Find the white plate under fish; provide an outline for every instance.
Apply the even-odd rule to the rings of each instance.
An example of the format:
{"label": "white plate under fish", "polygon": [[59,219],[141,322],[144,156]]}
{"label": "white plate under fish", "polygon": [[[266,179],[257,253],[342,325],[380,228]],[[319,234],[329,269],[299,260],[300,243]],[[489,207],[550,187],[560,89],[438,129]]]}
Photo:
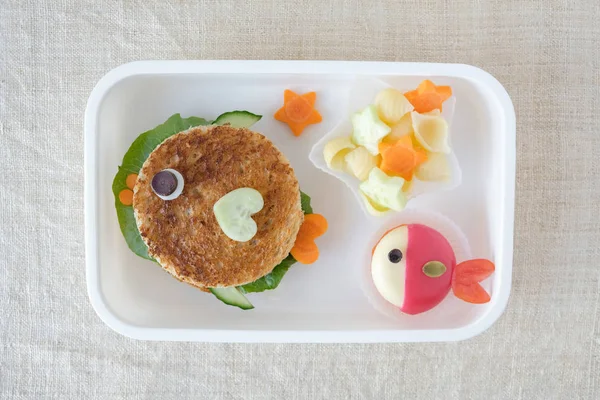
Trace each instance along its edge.
{"label": "white plate under fish", "polygon": [[[147,61],[123,65],[108,73],[93,89],[85,115],[85,202],[87,282],[91,303],[101,319],[117,332],[137,339],[233,342],[397,342],[461,340],[479,334],[495,322],[505,308],[510,292],[512,266],[515,162],[515,114],[506,90],[488,73],[467,65],[412,63],[277,61]],[[173,114],[213,118],[223,112],[242,109],[265,116],[252,128],[266,135],[288,157],[297,174],[302,189],[312,197],[314,211],[326,215],[331,229],[317,241],[322,255],[314,265],[294,265],[276,290],[247,295],[256,308],[248,312],[224,305],[212,296],[175,280],[158,266],[131,254],[119,230],[111,187],[112,180],[125,151],[140,133],[159,125]],[[456,102],[451,128],[452,146],[462,170],[462,183],[452,190],[423,194],[409,201],[408,208],[441,213],[454,222],[466,236],[473,257],[490,258],[497,268],[486,284],[492,298],[488,304],[451,306],[451,296],[430,312],[399,319],[376,310],[363,290],[366,253],[383,228],[395,222],[394,217],[369,218],[343,182],[315,167],[307,157],[312,147],[348,117],[349,94],[357,79],[376,79],[396,88],[415,88],[424,78],[452,87]],[[281,105],[285,88],[301,92],[317,91],[316,107],[325,118],[321,124],[309,126],[300,137],[294,137],[286,126],[271,117]]]}

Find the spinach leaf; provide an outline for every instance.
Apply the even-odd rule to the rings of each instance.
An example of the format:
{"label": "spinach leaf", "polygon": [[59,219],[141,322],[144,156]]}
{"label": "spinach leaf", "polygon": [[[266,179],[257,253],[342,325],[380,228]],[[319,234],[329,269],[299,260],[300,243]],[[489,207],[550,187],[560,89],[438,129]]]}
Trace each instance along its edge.
{"label": "spinach leaf", "polygon": [[169,137],[175,134],[193,127],[203,125],[208,125],[210,122],[202,118],[195,117],[181,118],[180,114],[175,114],[168,119],[164,124],[160,125],[153,129],[143,133],[135,140],[125,154],[121,165],[113,181],[112,188],[115,200],[115,206],[121,231],[126,241],[129,248],[136,254],[141,257],[150,260],[154,260],[148,253],[148,249],[141,237],[135,220],[132,206],[126,206],[121,203],[118,198],[119,194],[122,190],[127,188],[126,181],[127,176],[133,173],[138,174],[143,164],[154,149],[161,143]]}
{"label": "spinach leaf", "polygon": [[300,193],[301,195],[301,207],[305,215],[306,214],[313,214],[313,210],[311,204],[311,199],[308,195],[301,191]]}
{"label": "spinach leaf", "polygon": [[268,274],[260,278],[255,281],[238,287],[238,288],[243,294],[247,293],[260,292],[277,288],[277,287],[288,270],[296,261],[290,254]]}

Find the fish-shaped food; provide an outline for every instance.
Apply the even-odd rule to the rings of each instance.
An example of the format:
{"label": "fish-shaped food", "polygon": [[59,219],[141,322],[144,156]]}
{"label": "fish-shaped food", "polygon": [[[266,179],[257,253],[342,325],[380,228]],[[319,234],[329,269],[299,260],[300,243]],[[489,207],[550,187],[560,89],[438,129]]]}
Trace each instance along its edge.
{"label": "fish-shaped food", "polygon": [[374,283],[378,291],[387,301],[396,306],[405,314],[418,314],[429,310],[439,304],[448,294],[451,289],[456,297],[467,302],[478,304],[489,302],[491,297],[479,283],[493,273],[495,268],[491,261],[483,259],[475,259],[457,263],[455,253],[447,239],[435,229],[421,224],[409,224],[398,226],[386,232],[375,246],[372,253],[371,272]]}

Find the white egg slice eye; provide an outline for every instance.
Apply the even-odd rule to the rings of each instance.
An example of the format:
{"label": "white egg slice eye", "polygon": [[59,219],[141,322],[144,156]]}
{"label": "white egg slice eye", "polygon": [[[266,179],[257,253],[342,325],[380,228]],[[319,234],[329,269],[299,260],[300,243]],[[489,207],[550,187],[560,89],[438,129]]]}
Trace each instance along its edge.
{"label": "white egg slice eye", "polygon": [[408,230],[407,226],[400,226],[387,233],[379,242],[376,246],[373,253],[371,267],[371,272],[374,284],[381,295],[389,302],[400,308],[404,304],[405,291],[406,258],[405,258],[408,240]]}
{"label": "white egg slice eye", "polygon": [[168,201],[173,200],[180,196],[184,187],[184,178],[179,172],[173,169],[164,169],[152,177],[151,185],[152,189],[157,196],[163,200]]}

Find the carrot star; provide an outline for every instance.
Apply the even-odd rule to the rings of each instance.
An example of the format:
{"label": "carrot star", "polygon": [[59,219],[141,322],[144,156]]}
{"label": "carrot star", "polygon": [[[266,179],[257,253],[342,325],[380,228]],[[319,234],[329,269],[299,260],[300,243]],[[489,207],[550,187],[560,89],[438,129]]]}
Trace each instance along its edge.
{"label": "carrot star", "polygon": [[282,122],[287,123],[295,136],[299,136],[308,125],[318,123],[322,121],[322,117],[314,107],[316,99],[316,92],[310,92],[300,95],[288,89],[284,90],[284,105],[275,113],[274,118]]}
{"label": "carrot star", "polygon": [[382,158],[380,169],[387,174],[393,176],[399,176],[408,181],[412,180],[414,169],[428,159],[425,151],[421,149],[415,149],[410,135],[405,135],[393,144],[387,143],[380,143],[379,148]]}
{"label": "carrot star", "polygon": [[417,89],[405,93],[404,95],[414,107],[416,112],[425,113],[437,109],[442,110],[442,103],[450,97],[452,96],[452,90],[450,86],[437,86],[429,80],[425,80],[420,83]]}

